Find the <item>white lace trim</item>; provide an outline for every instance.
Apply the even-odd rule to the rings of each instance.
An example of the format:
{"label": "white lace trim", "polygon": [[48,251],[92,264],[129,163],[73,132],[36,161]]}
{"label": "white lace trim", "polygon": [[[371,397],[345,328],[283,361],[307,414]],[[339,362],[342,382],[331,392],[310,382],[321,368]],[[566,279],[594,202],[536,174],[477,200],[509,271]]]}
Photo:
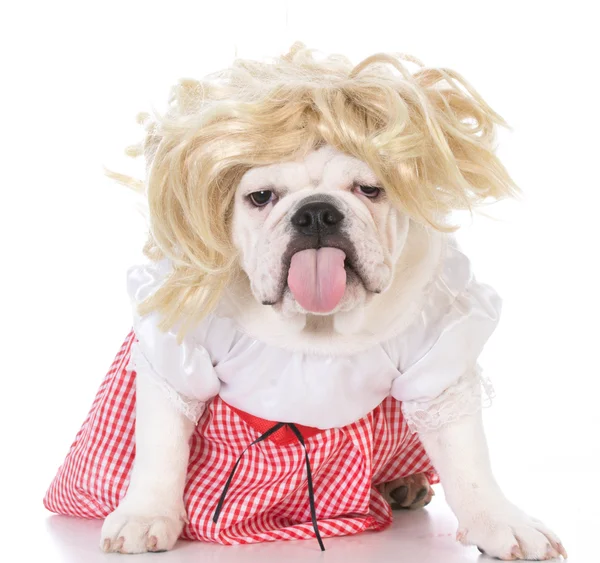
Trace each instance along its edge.
{"label": "white lace trim", "polygon": [[206,407],[206,403],[183,396],[179,393],[165,380],[158,375],[145,357],[139,350],[137,346],[132,346],[129,364],[127,369],[138,371],[142,368],[145,374],[149,375],[151,380],[162,390],[177,409],[180,412],[195,424],[197,424]]}
{"label": "white lace trim", "polygon": [[467,415],[474,414],[482,409],[491,406],[495,393],[490,380],[482,375],[482,370],[478,366],[476,369],[463,376],[454,384],[436,398],[426,402],[403,402],[402,407],[404,417],[411,431],[418,433],[435,431]]}

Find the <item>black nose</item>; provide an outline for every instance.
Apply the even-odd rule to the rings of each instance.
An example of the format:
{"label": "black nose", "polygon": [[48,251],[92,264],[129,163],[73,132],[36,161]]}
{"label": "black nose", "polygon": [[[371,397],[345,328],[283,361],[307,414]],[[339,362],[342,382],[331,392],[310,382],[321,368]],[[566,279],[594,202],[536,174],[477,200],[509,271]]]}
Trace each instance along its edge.
{"label": "black nose", "polygon": [[339,227],[345,216],[333,205],[326,202],[314,202],[303,205],[293,216],[291,222],[296,228],[297,231],[305,235],[312,236],[323,234],[332,234],[338,232]]}

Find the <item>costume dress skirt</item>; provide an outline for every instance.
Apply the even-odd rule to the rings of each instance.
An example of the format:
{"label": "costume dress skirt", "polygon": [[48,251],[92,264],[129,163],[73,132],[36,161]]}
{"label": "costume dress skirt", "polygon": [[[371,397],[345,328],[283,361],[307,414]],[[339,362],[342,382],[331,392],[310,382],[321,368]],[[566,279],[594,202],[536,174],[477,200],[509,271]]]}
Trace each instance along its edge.
{"label": "costume dress skirt", "polygon": [[[248,448],[262,433],[275,424],[240,412],[216,397],[208,405],[191,438],[189,464],[184,498],[189,521],[183,529],[182,537],[231,545],[280,540],[315,539],[308,497],[305,450],[288,427],[283,427],[268,438]],[[399,401],[389,397],[367,415],[346,427],[321,430],[297,426],[303,436],[312,474],[316,515],[321,537],[355,534],[363,531],[384,529],[392,523],[391,508],[375,487],[379,484],[416,473],[426,473],[431,483],[437,482],[437,477],[416,434],[411,432],[403,418]],[[56,513],[89,518],[104,518],[116,508],[127,490],[135,453],[135,372],[128,368],[131,346],[136,336],[131,332],[123,344],[100,388],[90,411],[44,499],[45,508]],[[216,524],[213,517],[231,470],[242,453],[242,457],[229,487],[223,509]]]}

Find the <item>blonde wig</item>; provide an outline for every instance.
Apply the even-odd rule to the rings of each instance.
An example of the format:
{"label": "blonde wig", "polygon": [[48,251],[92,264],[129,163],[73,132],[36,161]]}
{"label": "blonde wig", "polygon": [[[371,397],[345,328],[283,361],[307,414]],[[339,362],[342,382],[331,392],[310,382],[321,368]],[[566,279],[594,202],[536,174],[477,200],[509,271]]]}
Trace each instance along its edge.
{"label": "blonde wig", "polygon": [[115,174],[116,179],[146,190],[150,212],[150,239],[145,251],[153,259],[170,258],[174,270],[161,289],[141,305],[140,312],[160,311],[164,330],[178,324],[180,336],[218,303],[222,292],[236,267],[236,255],[229,235],[235,189],[243,174],[251,168],[295,159],[326,143],[367,163],[379,179],[387,195],[397,207],[417,221],[436,229],[451,230],[447,219],[452,210],[470,210],[476,205],[516,193],[515,185],[494,153],[495,127],[506,123],[456,71],[440,68],[428,68],[412,57],[377,53],[355,66],[342,56],[318,57],[301,44],[295,44],[289,53],[268,63],[237,59],[229,69],[200,80],[182,80],[173,89],[168,112],[163,116],[139,116],[147,131],[143,144],[129,149],[131,155],[145,154],[148,170],[144,184]]}

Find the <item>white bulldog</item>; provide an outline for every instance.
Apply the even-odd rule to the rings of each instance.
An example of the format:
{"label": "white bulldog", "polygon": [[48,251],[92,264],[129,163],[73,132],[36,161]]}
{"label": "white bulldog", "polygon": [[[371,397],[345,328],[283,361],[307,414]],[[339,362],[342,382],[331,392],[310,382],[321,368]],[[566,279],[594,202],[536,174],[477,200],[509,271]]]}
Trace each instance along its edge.
{"label": "white bulldog", "polygon": [[[390,201],[374,173],[365,163],[325,145],[299,160],[250,169],[243,177],[235,192],[231,236],[238,253],[241,273],[221,298],[220,308],[256,337],[279,346],[331,355],[347,353],[381,341],[407,327],[421,301],[425,286],[435,273],[446,235],[416,223]],[[127,496],[103,524],[101,546],[103,550],[132,553],[172,549],[180,533],[186,517],[182,499],[188,459],[188,442],[194,426],[157,387],[140,374],[137,385],[136,458]],[[419,436],[441,479],[447,500],[459,521],[458,541],[477,546],[488,555],[505,559],[547,559],[567,554],[557,536],[538,520],[527,515],[504,496],[492,473],[481,417],[478,411],[435,429],[422,429]]]}

